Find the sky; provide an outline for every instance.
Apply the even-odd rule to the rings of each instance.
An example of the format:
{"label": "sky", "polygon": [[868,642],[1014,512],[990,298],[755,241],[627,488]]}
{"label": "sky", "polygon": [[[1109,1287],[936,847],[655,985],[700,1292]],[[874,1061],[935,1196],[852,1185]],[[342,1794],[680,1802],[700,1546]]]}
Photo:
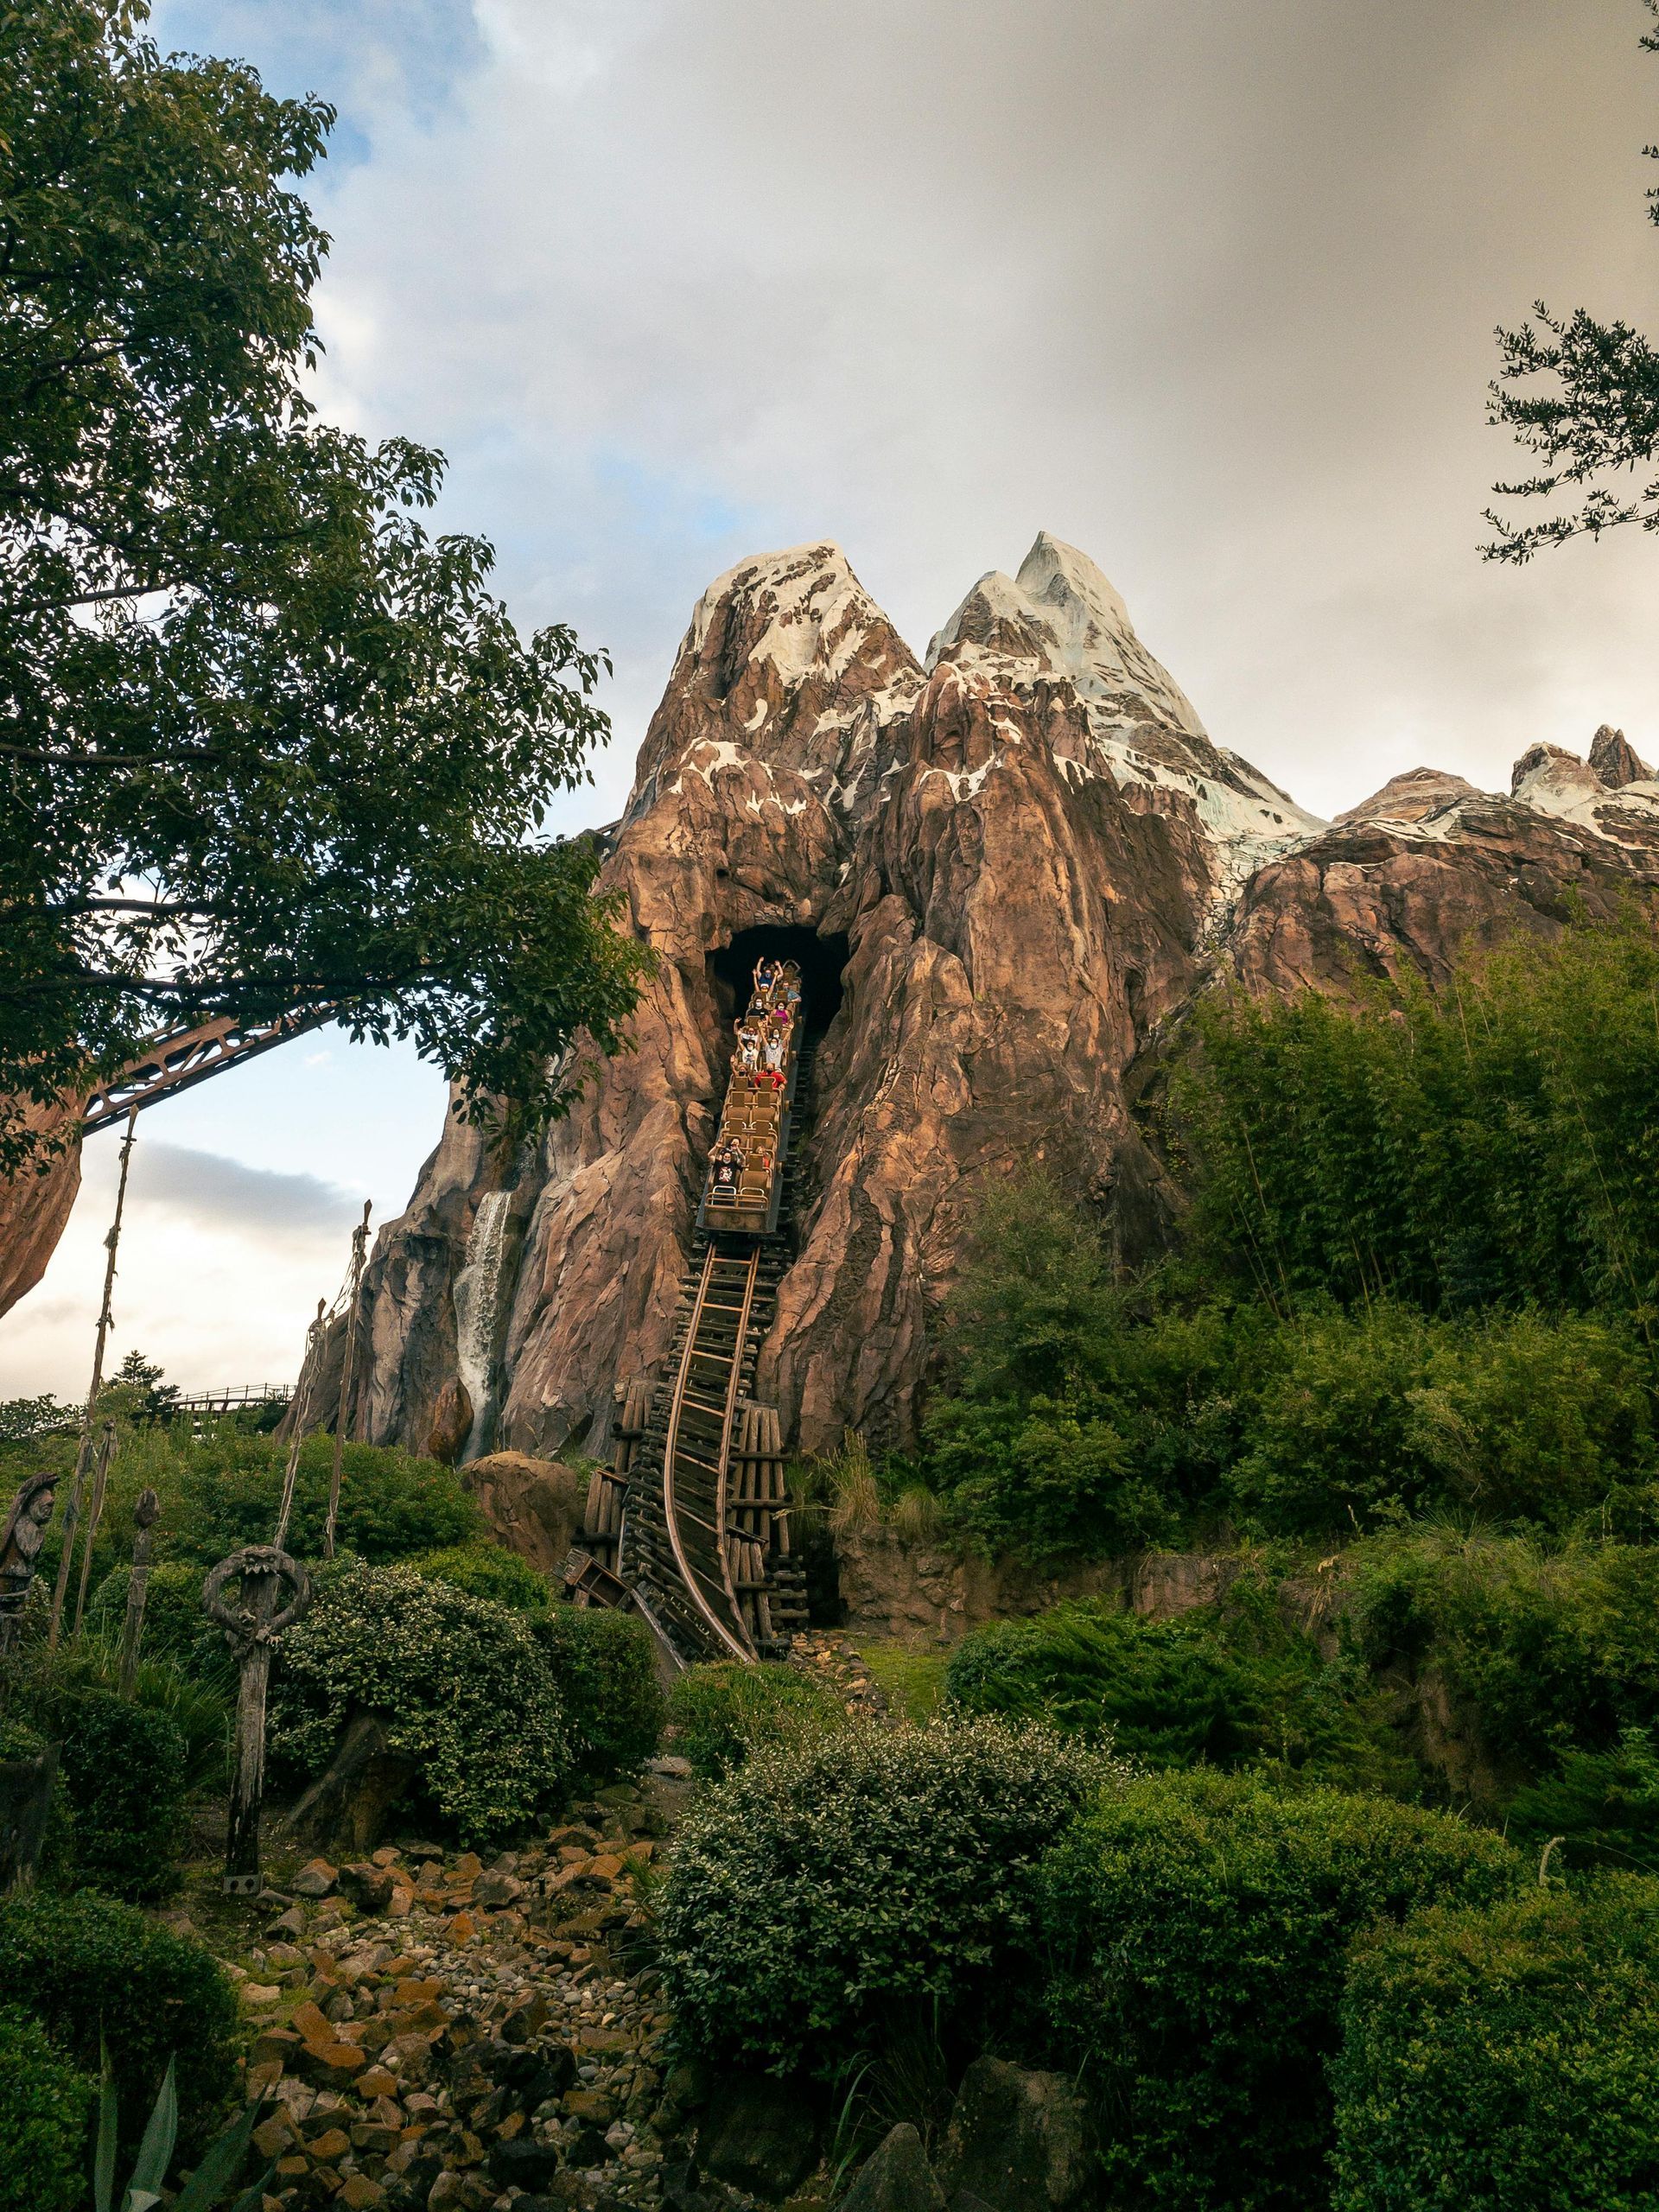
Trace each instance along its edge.
{"label": "sky", "polygon": [[[709,579],[747,554],[830,536],[918,652],[986,569],[1014,569],[1040,527],[1095,557],[1217,738],[1326,815],[1425,763],[1506,789],[1512,760],[1539,739],[1582,750],[1604,720],[1659,755],[1658,543],[1628,531],[1511,569],[1478,557],[1491,483],[1525,467],[1484,416],[1495,331],[1541,299],[1652,327],[1659,321],[1659,234],[1645,222],[1643,143],[1659,137],[1659,58],[1642,57],[1640,0],[161,0],[153,25],[162,48],[244,55],[283,94],[317,92],[338,108],[332,157],[307,187],[334,242],[318,295],[323,410],[366,434],[414,435],[449,457],[442,523],[493,540],[502,594],[523,625],[565,620],[613,656],[613,741],[555,826],[613,819],[691,606]],[[315,1297],[334,1292],[363,1198],[380,1220],[401,1210],[443,1112],[434,1070],[321,1032],[144,1116],[135,1156],[113,1356],[137,1344],[187,1387],[291,1378]],[[88,1144],[85,1193],[45,1283],[0,1324],[0,1392],[84,1390],[113,1181],[114,1137]]]}

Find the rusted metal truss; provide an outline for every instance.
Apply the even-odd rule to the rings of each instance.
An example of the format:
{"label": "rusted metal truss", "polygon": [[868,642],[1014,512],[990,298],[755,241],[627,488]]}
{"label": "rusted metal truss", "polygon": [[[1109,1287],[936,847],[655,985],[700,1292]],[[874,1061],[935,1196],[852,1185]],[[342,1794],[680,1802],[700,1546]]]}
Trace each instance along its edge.
{"label": "rusted metal truss", "polygon": [[264,1022],[244,1023],[225,1015],[159,1039],[88,1098],[82,1128],[86,1135],[125,1120],[130,1112],[178,1093],[333,1019],[338,1008],[324,1004],[283,1014]]}

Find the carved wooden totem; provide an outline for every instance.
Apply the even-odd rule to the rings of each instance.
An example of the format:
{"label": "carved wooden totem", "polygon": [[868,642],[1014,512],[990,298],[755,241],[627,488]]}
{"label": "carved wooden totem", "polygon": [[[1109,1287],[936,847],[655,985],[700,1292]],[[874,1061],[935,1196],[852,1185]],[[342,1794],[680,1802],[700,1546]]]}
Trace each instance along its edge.
{"label": "carved wooden totem", "polygon": [[[212,1569],[204,1586],[203,1601],[209,1616],[224,1630],[239,1669],[233,1777],[223,1889],[232,1896],[257,1896],[262,1885],[259,1829],[264,1776],[266,1707],[271,1656],[278,1637],[304,1614],[312,1592],[305,1568],[276,1545],[256,1545],[239,1549]],[[226,1596],[227,1585],[239,1579],[239,1595],[234,1602]]]}

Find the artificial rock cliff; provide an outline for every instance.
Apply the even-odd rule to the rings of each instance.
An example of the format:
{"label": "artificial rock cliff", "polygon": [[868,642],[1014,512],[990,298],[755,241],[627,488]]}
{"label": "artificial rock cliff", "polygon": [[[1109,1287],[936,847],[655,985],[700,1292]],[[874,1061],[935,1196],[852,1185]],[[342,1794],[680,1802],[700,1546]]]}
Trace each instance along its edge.
{"label": "artificial rock cliff", "polygon": [[602,1446],[618,1379],[646,1372],[663,1356],[723,1084],[738,973],[763,949],[801,957],[821,1034],[798,1239],[756,1383],[803,1451],[834,1444],[849,1424],[880,1445],[912,1436],[934,1320],[988,1185],[1038,1160],[1096,1207],[1128,1257],[1154,1248],[1179,1201],[1139,1133],[1129,1103],[1160,1034],[1199,989],[1231,977],[1258,991],[1336,988],[1408,966],[1434,978],[1459,944],[1560,926],[1574,899],[1596,912],[1659,873],[1659,785],[1617,732],[1599,732],[1589,763],[1546,746],[1524,755],[1507,797],[1421,769],[1327,825],[1210,740],[1185,696],[1139,641],[1121,599],[1086,557],[1043,535],[1014,578],[994,573],[977,583],[918,663],[830,543],[747,561],[715,582],[699,602],[641,751],[634,787],[601,877],[660,960],[633,1024],[634,1050],[604,1065],[568,1118],[511,1158],[451,1118],[404,1216],[380,1232],[365,1284],[359,1433],[466,1459],[498,1446],[545,1455]]}

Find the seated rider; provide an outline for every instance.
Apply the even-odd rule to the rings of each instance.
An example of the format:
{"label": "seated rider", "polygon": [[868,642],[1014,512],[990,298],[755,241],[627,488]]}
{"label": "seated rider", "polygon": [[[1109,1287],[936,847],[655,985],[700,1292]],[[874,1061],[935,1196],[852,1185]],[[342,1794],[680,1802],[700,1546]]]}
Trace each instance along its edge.
{"label": "seated rider", "polygon": [[746,1021],[736,1025],[737,1048],[734,1057],[734,1066],[740,1074],[758,1075],[760,1066],[761,1033],[757,1026]]}

